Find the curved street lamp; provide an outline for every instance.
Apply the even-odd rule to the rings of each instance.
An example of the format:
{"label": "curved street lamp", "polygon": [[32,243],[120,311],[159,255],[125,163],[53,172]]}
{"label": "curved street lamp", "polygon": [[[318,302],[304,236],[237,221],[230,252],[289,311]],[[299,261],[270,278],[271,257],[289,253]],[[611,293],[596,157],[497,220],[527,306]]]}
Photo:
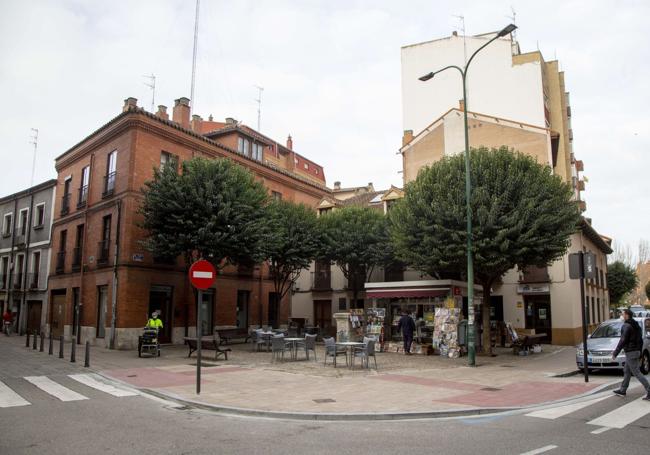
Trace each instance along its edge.
{"label": "curved street lamp", "polygon": [[419,81],[427,81],[433,78],[437,74],[452,68],[460,72],[462,79],[464,114],[465,153],[466,183],[466,200],[467,222],[466,232],[467,234],[467,274],[468,296],[468,332],[467,336],[468,352],[468,364],[475,367],[475,336],[474,313],[473,298],[474,300],[474,278],[472,248],[472,223],[471,200],[470,157],[468,123],[468,106],[466,90],[467,71],[472,61],[477,54],[491,43],[497,39],[508,35],[518,28],[513,24],[509,24],[495,35],[494,37],[477,49],[471,56],[463,68],[455,65],[450,65],[434,72],[429,73],[419,77]]}

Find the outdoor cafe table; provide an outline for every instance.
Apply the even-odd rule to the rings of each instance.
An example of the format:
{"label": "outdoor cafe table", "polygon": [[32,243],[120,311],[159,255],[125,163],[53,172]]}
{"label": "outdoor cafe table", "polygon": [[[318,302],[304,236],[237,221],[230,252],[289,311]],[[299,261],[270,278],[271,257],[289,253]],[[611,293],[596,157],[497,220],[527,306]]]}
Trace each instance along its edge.
{"label": "outdoor cafe table", "polygon": [[265,332],[259,332],[259,334],[263,336],[266,342],[267,352],[271,351],[270,350],[271,343],[271,339],[275,334],[276,336],[275,332],[269,331]]}
{"label": "outdoor cafe table", "polygon": [[[361,347],[365,346],[365,343],[361,342],[351,342],[347,341],[349,342],[337,342],[336,345],[337,346],[345,347],[346,348],[348,352],[350,357],[349,362],[349,366],[351,369],[352,363],[352,359],[354,354],[353,351],[355,347]],[[348,355],[347,352],[346,355]]]}
{"label": "outdoor cafe table", "polygon": [[285,338],[284,339],[285,342],[290,342],[291,344],[291,359],[293,360],[297,360],[297,350],[298,342],[301,341],[305,341],[305,339],[304,338],[292,337]]}

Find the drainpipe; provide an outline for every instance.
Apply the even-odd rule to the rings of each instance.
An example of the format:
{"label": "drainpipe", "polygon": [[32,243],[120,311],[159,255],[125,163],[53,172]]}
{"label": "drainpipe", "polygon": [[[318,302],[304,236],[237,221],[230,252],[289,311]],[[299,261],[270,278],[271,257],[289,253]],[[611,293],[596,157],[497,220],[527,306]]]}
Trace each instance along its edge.
{"label": "drainpipe", "polygon": [[76,332],[77,344],[81,344],[81,320],[83,304],[84,272],[85,268],[84,261],[86,254],[85,250],[88,230],[88,212],[90,201],[92,180],[92,173],[94,169],[94,162],[95,154],[92,152],[90,159],[90,165],[87,197],[86,206],[84,210],[84,229],[80,254],[81,254],[79,295],[78,297],[77,308],[72,310],[76,312],[76,322],[77,320]]}
{"label": "drainpipe", "polygon": [[7,300],[6,304],[7,308],[11,308],[12,302],[12,297],[13,277],[15,268],[14,259],[15,235],[15,223],[17,208],[17,197],[14,201],[14,209],[11,222],[11,244],[9,266],[9,276],[7,282]]}
{"label": "drainpipe", "polygon": [[[26,244],[24,269],[26,273],[23,273],[21,286],[22,292],[22,296],[21,309],[19,314],[18,329],[19,333],[23,334],[23,325],[26,331],[25,313],[27,310],[26,300],[27,288],[27,272],[29,269],[29,255],[30,247],[29,249],[31,234],[31,228],[33,212],[34,195],[33,190],[30,196],[29,215],[26,221],[27,225],[25,227],[26,233],[25,246]],[[39,329],[43,330],[39,323]]]}
{"label": "drainpipe", "polygon": [[112,291],[112,299],[111,304],[112,308],[111,331],[111,336],[109,344],[109,349],[115,349],[116,337],[117,300],[118,284],[118,260],[120,249],[120,234],[122,206],[122,201],[119,199],[116,203],[118,212],[117,216],[116,237],[113,270]]}

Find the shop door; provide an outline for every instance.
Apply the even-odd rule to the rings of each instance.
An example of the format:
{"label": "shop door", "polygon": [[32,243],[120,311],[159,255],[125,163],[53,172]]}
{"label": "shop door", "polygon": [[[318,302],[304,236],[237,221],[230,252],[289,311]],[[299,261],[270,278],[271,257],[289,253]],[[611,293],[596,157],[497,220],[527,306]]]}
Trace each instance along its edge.
{"label": "shop door", "polygon": [[159,317],[164,325],[159,338],[161,343],[171,343],[171,337],[172,321],[171,317],[172,313],[171,309],[172,303],[172,286],[153,286],[150,288],[149,303],[149,307],[147,317],[147,321],[154,311],[159,311],[160,315]]}
{"label": "shop door", "polygon": [[278,328],[279,314],[279,308],[278,295],[274,292],[269,292],[268,316],[268,325],[274,328]]}
{"label": "shop door", "polygon": [[238,328],[248,328],[248,312],[250,296],[250,291],[242,290],[238,290],[237,298],[236,319],[236,323]]}
{"label": "shop door", "polygon": [[314,324],[320,327],[322,334],[329,334],[331,330],[332,326],[332,319],[331,300],[313,300],[314,310]]}
{"label": "shop door", "polygon": [[41,328],[41,323],[42,301],[27,301],[28,309],[27,326],[27,330],[30,334],[36,331],[40,332]]}
{"label": "shop door", "polygon": [[552,341],[552,332],[551,313],[550,296],[546,295],[544,296],[525,296],[526,326],[527,329],[534,329],[536,334],[541,334],[545,332],[546,336],[541,342],[550,344]]}
{"label": "shop door", "polygon": [[60,294],[52,294],[51,332],[53,337],[57,338],[63,335],[64,326],[65,320],[65,293]]}

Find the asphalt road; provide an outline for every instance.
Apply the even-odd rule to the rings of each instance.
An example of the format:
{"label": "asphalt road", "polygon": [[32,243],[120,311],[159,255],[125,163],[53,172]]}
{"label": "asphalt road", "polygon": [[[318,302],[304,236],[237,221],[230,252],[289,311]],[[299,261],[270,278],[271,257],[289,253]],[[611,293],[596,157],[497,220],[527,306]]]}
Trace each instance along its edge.
{"label": "asphalt road", "polygon": [[[349,454],[380,454],[431,453],[456,454],[511,454],[534,453],[565,454],[647,454],[650,450],[650,403],[640,401],[643,392],[637,387],[624,399],[603,394],[573,404],[571,408],[558,407],[537,411],[538,415],[526,415],[535,411],[475,418],[385,422],[300,422],[224,416],[184,407],[139,395],[118,397],[79,382],[68,375],[90,373],[79,366],[26,349],[11,348],[0,341],[0,396],[0,405],[11,403],[10,397],[25,405],[0,408],[0,454],[84,454],[88,453],[133,454],[314,454],[328,453]],[[33,377],[47,377],[37,382]],[[49,390],[43,391],[34,382]]]}

